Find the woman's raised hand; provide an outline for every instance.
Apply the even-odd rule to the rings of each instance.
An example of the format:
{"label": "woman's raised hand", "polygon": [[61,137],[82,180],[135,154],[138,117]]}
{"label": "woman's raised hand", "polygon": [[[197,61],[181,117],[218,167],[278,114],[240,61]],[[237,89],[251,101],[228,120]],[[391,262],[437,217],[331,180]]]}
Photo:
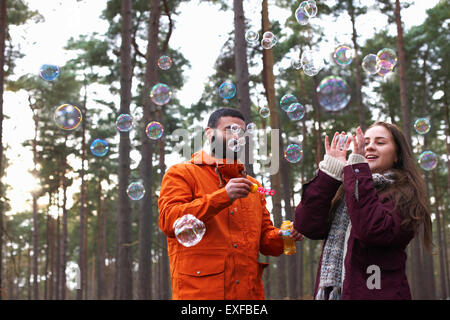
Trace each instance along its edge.
{"label": "woman's raised hand", "polygon": [[340,133],[336,131],[330,145],[328,136],[325,137],[325,150],[326,154],[337,159],[346,164],[347,162],[347,152],[351,142],[352,142],[352,139],[347,137],[345,132]]}

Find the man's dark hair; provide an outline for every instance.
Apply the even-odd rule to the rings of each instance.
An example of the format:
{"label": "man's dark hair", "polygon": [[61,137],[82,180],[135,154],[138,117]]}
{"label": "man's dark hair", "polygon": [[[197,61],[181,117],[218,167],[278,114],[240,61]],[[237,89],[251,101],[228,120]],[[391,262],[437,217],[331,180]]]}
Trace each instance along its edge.
{"label": "man's dark hair", "polygon": [[216,128],[220,118],[228,116],[233,117],[239,118],[243,120],[245,123],[245,119],[243,115],[239,110],[231,108],[220,108],[212,113],[209,118],[207,126],[214,129]]}

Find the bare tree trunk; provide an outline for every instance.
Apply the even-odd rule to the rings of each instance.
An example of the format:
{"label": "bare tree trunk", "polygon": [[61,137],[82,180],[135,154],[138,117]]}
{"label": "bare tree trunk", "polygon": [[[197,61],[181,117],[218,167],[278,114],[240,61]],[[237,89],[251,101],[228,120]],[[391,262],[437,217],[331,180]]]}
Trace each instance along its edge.
{"label": "bare tree trunk", "polygon": [[[275,130],[279,130],[279,125],[280,123],[276,106],[275,90],[274,83],[273,67],[274,63],[273,51],[271,49],[267,50],[263,50],[263,80],[270,113],[271,128],[272,130],[271,134],[274,134]],[[277,265],[278,269],[277,276],[277,281],[278,287],[277,298],[285,298],[287,295],[286,286],[287,288],[286,275],[286,260],[284,254],[278,258]],[[274,219],[274,225],[280,227],[282,222],[281,205],[281,196],[279,191],[272,198],[273,207],[272,211]],[[267,0],[263,0],[262,5],[262,31],[263,33],[270,30],[270,26]],[[281,190],[281,177],[279,169],[276,173],[271,175],[271,188],[275,190]],[[278,154],[273,153],[273,156],[277,157],[276,161],[281,161]],[[279,143],[276,147],[280,148]],[[272,143],[272,149],[275,147]]]}
{"label": "bare tree trunk", "polygon": [[[4,70],[5,60],[5,44],[7,28],[7,0],[0,0],[0,176],[3,172],[3,121],[4,117],[3,112],[3,104],[4,82],[5,74]],[[3,294],[2,276],[3,272],[3,223],[3,214],[4,208],[3,203],[0,203],[0,300],[2,300]],[[2,194],[2,186],[0,182],[0,194]],[[39,296],[36,292],[35,297]]]}
{"label": "bare tree trunk", "polygon": [[[128,245],[131,241],[131,204],[126,191],[129,183],[130,169],[130,154],[131,146],[128,132],[121,132],[119,146],[119,172],[118,235],[119,239],[118,244],[118,277],[119,299],[133,299],[132,266],[132,248]],[[132,76],[131,53],[132,9],[132,0],[122,0],[122,29],[121,31],[122,41],[120,53],[120,82],[121,86],[120,91],[121,101],[119,114],[130,114],[131,92]]]}
{"label": "bare tree trunk", "polygon": [[105,222],[106,214],[105,209],[102,205],[102,193],[101,180],[99,177],[97,188],[97,192],[98,196],[97,201],[97,239],[96,243],[97,255],[96,263],[97,273],[97,299],[102,300],[105,296],[106,281],[105,274],[105,267],[106,245],[106,226]]}
{"label": "bare tree trunk", "polygon": [[[139,215],[139,245],[138,298],[142,300],[147,300],[152,298],[152,266],[151,262],[152,258],[151,254],[152,242],[153,218],[153,193],[152,189],[153,181],[153,154],[154,146],[152,141],[150,141],[143,130],[141,137],[142,143],[141,154],[142,156],[140,164],[141,177],[146,191],[141,203]],[[150,1],[150,19],[148,23],[148,42],[146,56],[146,65],[144,83],[144,92],[150,92],[152,86],[158,82],[157,61],[159,53],[158,46],[159,24],[161,12],[160,1],[156,0]],[[143,127],[155,117],[155,108],[148,94],[143,94]]]}
{"label": "bare tree trunk", "polygon": [[[60,294],[60,299],[65,301],[66,297],[66,276],[67,254],[68,237],[67,222],[67,183],[65,174],[67,165],[67,156],[65,151],[63,155],[62,176],[63,197],[62,210],[63,214],[62,219],[62,246],[61,255],[60,288],[59,287]],[[65,146],[67,141],[67,135],[65,138]]]}
{"label": "bare tree trunk", "polygon": [[355,60],[354,64],[355,68],[354,69],[356,80],[356,100],[358,108],[359,123],[364,132],[365,130],[365,122],[364,107],[362,99],[362,86],[361,65],[359,53],[359,48],[357,40],[357,36],[355,16],[355,9],[353,5],[353,0],[349,1],[349,14],[351,19],[352,25],[352,39],[355,55],[354,60]]}
{"label": "bare tree trunk", "polygon": [[[249,89],[249,75],[247,57],[247,44],[245,38],[245,16],[243,6],[243,2],[240,0],[233,0],[234,18],[235,44],[234,48],[237,85],[237,89],[238,107],[241,112],[248,123],[252,121],[251,110],[251,103]],[[253,165],[253,150],[249,150],[250,143],[245,143],[245,166],[247,174],[253,177],[254,176]]]}

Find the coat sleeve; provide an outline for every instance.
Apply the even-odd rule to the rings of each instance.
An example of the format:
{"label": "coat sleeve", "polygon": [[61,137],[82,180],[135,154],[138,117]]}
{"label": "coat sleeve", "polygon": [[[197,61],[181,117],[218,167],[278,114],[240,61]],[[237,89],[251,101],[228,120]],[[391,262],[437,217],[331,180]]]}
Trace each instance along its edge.
{"label": "coat sleeve", "polygon": [[400,246],[407,245],[414,235],[413,231],[406,230],[401,225],[403,215],[399,210],[395,210],[392,201],[382,202],[379,198],[376,190],[373,184],[372,175],[368,163],[361,163],[359,164],[349,165],[344,168],[344,182],[347,206],[352,226],[352,232],[354,232],[356,238],[367,245],[380,246]]}
{"label": "coat sleeve", "polygon": [[301,201],[295,211],[294,228],[305,236],[314,240],[325,239],[329,230],[329,211],[331,206],[331,202],[341,184],[342,183],[320,170],[319,170],[317,175],[310,181],[304,184],[303,187]]}
{"label": "coat sleeve", "polygon": [[168,237],[174,237],[173,224],[179,218],[187,214],[191,214],[204,222],[217,214],[232,203],[224,187],[210,194],[205,194],[200,197],[194,198],[194,186],[195,182],[188,171],[183,164],[171,166],[162,179],[160,194],[158,202],[159,212],[159,227]]}
{"label": "coat sleeve", "polygon": [[263,214],[261,228],[260,248],[260,252],[264,255],[278,256],[282,254],[284,245],[282,237],[278,233],[280,229],[275,227],[274,226],[270,218],[270,214],[266,207],[266,201],[263,196],[262,206],[263,204]]}

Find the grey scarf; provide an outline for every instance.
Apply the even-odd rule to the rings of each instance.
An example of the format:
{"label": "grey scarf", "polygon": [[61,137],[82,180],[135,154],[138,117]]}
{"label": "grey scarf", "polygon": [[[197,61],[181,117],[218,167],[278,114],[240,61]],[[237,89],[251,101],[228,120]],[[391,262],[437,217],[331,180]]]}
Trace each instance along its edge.
{"label": "grey scarf", "polygon": [[[320,281],[318,290],[315,299],[318,300],[325,300],[325,289],[331,286],[332,290],[327,298],[330,300],[340,300],[342,292],[342,272],[344,260],[345,242],[346,230],[351,227],[350,219],[348,214],[346,202],[344,197],[336,212],[324,247],[320,272]],[[381,190],[395,182],[395,175],[391,170],[383,174],[376,173],[372,175],[374,186],[377,190]],[[355,193],[356,200],[358,198],[358,185],[356,180]]]}

